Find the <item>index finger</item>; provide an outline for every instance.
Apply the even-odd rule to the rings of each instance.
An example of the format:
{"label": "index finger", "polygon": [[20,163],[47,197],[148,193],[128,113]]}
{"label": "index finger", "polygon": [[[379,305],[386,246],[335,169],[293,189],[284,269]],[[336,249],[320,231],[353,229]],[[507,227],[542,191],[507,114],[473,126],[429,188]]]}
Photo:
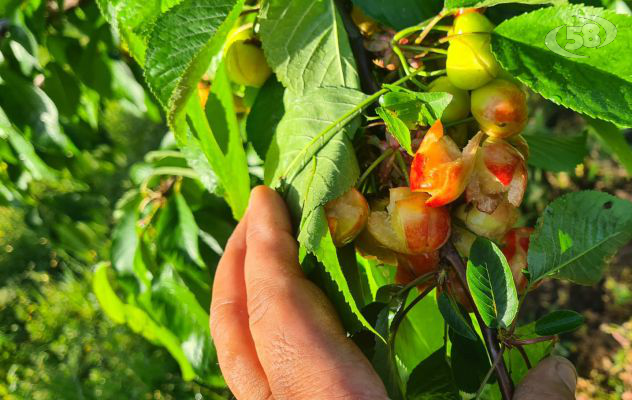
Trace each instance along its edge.
{"label": "index finger", "polygon": [[278,399],[289,398],[293,399],[342,398],[385,399],[386,395],[383,385],[368,361],[354,343],[348,338],[331,305],[323,293],[305,277],[298,262],[298,245],[293,236],[288,212],[281,198],[272,190],[260,187],[255,189],[251,195],[250,212],[248,225],[245,273],[250,328],[259,359],[268,379],[273,396]]}

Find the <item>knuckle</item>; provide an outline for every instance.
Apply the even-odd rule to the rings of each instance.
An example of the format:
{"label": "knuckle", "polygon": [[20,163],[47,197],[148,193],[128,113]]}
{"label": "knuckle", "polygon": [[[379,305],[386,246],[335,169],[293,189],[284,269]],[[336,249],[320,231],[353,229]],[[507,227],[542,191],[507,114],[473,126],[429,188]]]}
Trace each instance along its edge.
{"label": "knuckle", "polygon": [[273,227],[268,225],[263,225],[259,224],[250,228],[247,233],[247,239],[248,243],[252,243],[273,244],[277,242],[281,233]]}
{"label": "knuckle", "polygon": [[243,313],[243,310],[237,302],[231,300],[227,300],[222,302],[213,302],[211,306],[209,324],[211,336],[216,340],[218,336],[220,336],[223,331],[222,326],[227,319],[232,319]]}
{"label": "knuckle", "polygon": [[250,326],[252,327],[265,318],[269,310],[280,306],[289,295],[290,287],[283,279],[269,279],[261,278],[252,283],[252,288],[248,294],[248,310]]}

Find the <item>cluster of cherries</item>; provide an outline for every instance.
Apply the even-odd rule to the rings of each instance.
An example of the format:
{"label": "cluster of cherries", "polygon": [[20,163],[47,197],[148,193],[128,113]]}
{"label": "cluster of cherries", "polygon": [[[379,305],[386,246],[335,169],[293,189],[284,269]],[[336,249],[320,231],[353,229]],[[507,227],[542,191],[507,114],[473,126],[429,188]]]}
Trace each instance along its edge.
{"label": "cluster of cherries", "polygon": [[[365,257],[375,259],[382,263],[397,266],[396,282],[405,284],[429,272],[438,271],[440,262],[439,249],[451,240],[462,257],[468,258],[471,246],[478,235],[499,243],[509,263],[518,292],[523,294],[528,282],[523,272],[527,267],[527,254],[532,228],[515,228],[527,183],[527,169],[528,145],[520,133],[526,125],[528,116],[525,91],[510,77],[504,75],[491,52],[490,39],[493,24],[479,12],[469,11],[458,14],[448,35],[449,43],[446,64],[447,76],[438,78],[430,84],[429,91],[450,93],[453,97],[443,114],[425,133],[410,165],[410,186],[391,188],[388,198],[379,198],[370,202],[355,188],[325,205],[330,231],[335,244],[340,247],[354,242],[357,250]],[[437,274],[439,290],[447,290],[467,309],[472,309],[463,288],[452,272]],[[477,132],[469,139],[467,119],[471,114],[477,123]]]}

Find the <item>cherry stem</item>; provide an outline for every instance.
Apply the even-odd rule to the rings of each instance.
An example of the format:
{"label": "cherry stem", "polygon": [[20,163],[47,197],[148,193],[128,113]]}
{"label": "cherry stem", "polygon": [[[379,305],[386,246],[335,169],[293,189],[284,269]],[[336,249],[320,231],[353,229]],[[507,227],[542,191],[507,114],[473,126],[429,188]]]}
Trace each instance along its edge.
{"label": "cherry stem", "polygon": [[[391,334],[389,340],[394,350],[395,339],[399,326],[408,312],[436,287],[435,283],[431,285],[431,286],[427,288],[409,304],[402,310],[398,311],[394,317],[391,327]],[[403,295],[407,296],[407,292]]]}
{"label": "cherry stem", "polygon": [[[400,325],[407,313],[426,296],[435,288],[434,283],[426,289],[409,304],[403,308],[402,308],[405,304],[409,291],[413,286],[409,285],[396,294],[399,296],[404,296],[402,304],[393,319],[389,332],[387,345],[388,347],[390,361],[395,369],[397,369],[397,363],[395,347],[395,341],[397,332]],[[403,397],[405,391],[405,385],[400,375],[397,371],[395,374],[397,377],[399,389]],[[419,278],[421,284],[430,278],[433,274],[429,273]],[[415,282],[414,280],[411,284]]]}
{"label": "cherry stem", "polygon": [[398,47],[404,50],[419,51],[426,51],[441,54],[447,54],[447,50],[442,48],[431,47],[412,45],[400,45]]}
{"label": "cherry stem", "polygon": [[450,13],[446,10],[444,9],[432,19],[421,33],[415,40],[415,44],[421,44],[425,38],[437,23],[442,19]]}
{"label": "cherry stem", "polygon": [[395,156],[397,162],[399,167],[402,171],[402,173],[405,179],[407,187],[408,186],[410,186],[410,181],[409,176],[408,169],[403,158],[400,151],[396,151]]}
{"label": "cherry stem", "polygon": [[394,148],[389,148],[383,152],[379,157],[374,160],[372,164],[368,167],[360,177],[357,184],[356,183],[356,188],[360,188],[363,183],[366,179],[380,163],[393,154],[395,150]]}
{"label": "cherry stem", "polygon": [[[467,285],[466,272],[466,266],[458,253],[451,240],[442,247],[442,257],[450,262],[456,272],[460,282],[471,303],[475,305],[474,301]],[[491,329],[485,325],[479,312],[474,306],[474,314],[484,336],[487,350],[491,359],[496,360],[501,352],[497,335],[497,331]],[[513,383],[509,375],[501,356],[495,367],[501,393],[503,400],[511,400],[513,396]]]}
{"label": "cherry stem", "polygon": [[454,126],[460,125],[462,124],[471,122],[475,120],[475,118],[473,117],[468,117],[463,119],[462,119],[447,123],[444,124],[444,128],[448,128]]}
{"label": "cherry stem", "polygon": [[485,387],[494,370],[497,368],[500,361],[502,359],[505,348],[501,346],[500,350],[493,362],[492,366],[490,367],[479,388],[476,394],[476,395],[475,399],[479,399]]}
{"label": "cherry stem", "polygon": [[437,272],[432,271],[434,272],[429,272],[420,276],[416,278],[405,286],[398,292],[397,292],[396,296],[401,296],[412,288],[419,285],[424,283],[433,277],[437,275]]}

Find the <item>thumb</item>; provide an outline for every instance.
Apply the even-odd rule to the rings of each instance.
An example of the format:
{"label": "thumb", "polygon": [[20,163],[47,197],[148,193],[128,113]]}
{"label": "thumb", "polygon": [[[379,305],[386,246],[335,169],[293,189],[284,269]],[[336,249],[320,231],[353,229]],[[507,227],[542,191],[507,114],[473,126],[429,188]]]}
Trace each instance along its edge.
{"label": "thumb", "polygon": [[552,356],[542,360],[542,361],[528,373],[517,389],[513,400],[571,400],[575,399],[575,391],[577,380],[576,370],[571,362],[564,358],[556,356]]}

